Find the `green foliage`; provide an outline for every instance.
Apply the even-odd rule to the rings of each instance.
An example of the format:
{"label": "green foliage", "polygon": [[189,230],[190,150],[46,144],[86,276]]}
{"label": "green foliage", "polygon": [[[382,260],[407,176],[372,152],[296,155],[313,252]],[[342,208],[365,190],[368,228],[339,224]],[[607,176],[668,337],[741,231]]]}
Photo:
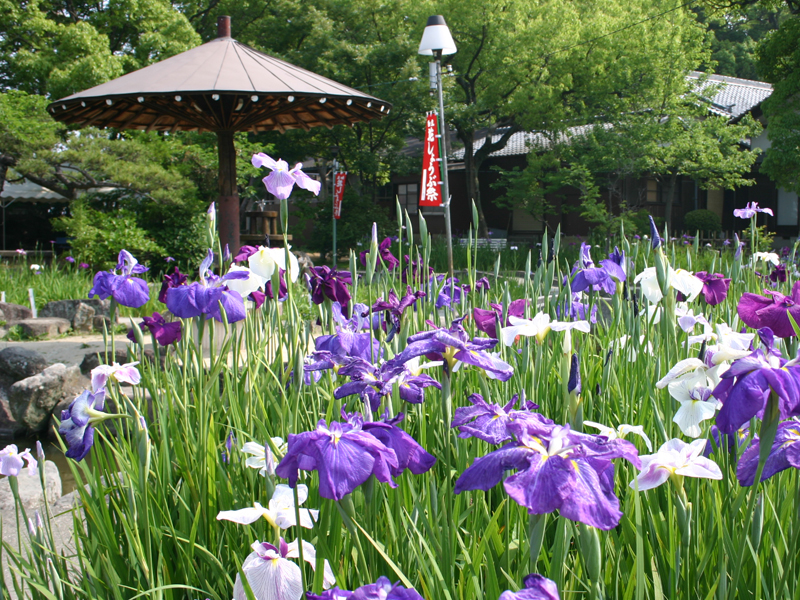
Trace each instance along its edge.
{"label": "green foliage", "polygon": [[[353,187],[348,185],[345,190],[342,206],[342,217],[337,223],[337,255],[345,257],[350,249],[358,252],[369,249],[369,234],[373,222],[377,223],[380,239],[386,236],[396,235],[396,226],[393,222],[388,211],[382,206],[373,202],[371,198],[359,195]],[[308,221],[313,224],[313,233],[306,244],[311,251],[320,252],[323,256],[332,252],[332,202],[310,202],[306,200],[297,200],[297,213],[301,220],[299,229],[303,229]]]}
{"label": "green foliage", "polygon": [[709,233],[713,233],[721,231],[721,218],[715,212],[705,209],[699,209],[687,212],[684,216],[684,229],[691,231],[699,231]]}
{"label": "green foliage", "polygon": [[[769,232],[766,225],[762,225],[760,226],[756,226],[756,251],[761,252],[773,252],[774,232]],[[743,241],[751,240],[751,228],[748,226],[744,231],[741,237]]]}
{"label": "green foliage", "polygon": [[773,84],[774,92],[763,104],[764,111],[767,121],[767,134],[772,146],[767,151],[761,169],[781,187],[800,193],[800,12],[780,25],[780,29],[767,38],[759,47],[759,66],[766,79]]}

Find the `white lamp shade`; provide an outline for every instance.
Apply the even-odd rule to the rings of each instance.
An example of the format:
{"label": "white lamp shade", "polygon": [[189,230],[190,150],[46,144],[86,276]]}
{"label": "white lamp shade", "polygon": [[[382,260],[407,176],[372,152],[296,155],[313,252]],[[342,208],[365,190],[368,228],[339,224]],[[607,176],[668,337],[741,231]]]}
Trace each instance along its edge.
{"label": "white lamp shade", "polygon": [[423,35],[419,48],[418,53],[422,55],[432,55],[434,51],[441,50],[443,55],[456,54],[457,48],[443,16],[437,15],[429,17]]}

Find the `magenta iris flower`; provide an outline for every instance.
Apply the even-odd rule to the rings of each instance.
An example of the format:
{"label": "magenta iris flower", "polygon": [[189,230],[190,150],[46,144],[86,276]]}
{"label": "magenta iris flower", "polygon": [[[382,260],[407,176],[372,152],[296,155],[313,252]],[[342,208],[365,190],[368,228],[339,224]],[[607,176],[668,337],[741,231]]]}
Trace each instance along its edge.
{"label": "magenta iris flower", "polygon": [[746,204],[745,208],[739,209],[734,209],[733,212],[734,216],[745,219],[749,219],[753,217],[760,212],[768,214],[773,217],[773,211],[769,208],[760,208],[757,202],[752,202]]}
{"label": "magenta iris flower", "polygon": [[[380,244],[378,248],[379,252],[379,256],[383,261],[389,271],[393,271],[399,264],[399,260],[391,254],[391,250],[392,238],[386,237]],[[366,262],[368,251],[363,251],[359,253],[359,259],[363,267],[366,266]]]}
{"label": "magenta iris flower", "polygon": [[148,268],[142,265],[126,250],[122,250],[118,256],[118,262],[114,270],[97,272],[92,286],[87,297],[91,298],[96,295],[101,300],[111,297],[120,305],[133,308],[138,308],[144,305],[149,299],[149,287],[143,279],[134,277],[131,275],[147,272]]}
{"label": "magenta iris flower", "polygon": [[166,305],[166,298],[168,289],[185,284],[187,280],[187,276],[179,271],[178,267],[175,267],[173,275],[165,274],[162,282],[162,286],[159,293],[158,300]]}
{"label": "magenta iris flower", "polygon": [[[276,468],[276,475],[289,480],[290,486],[295,487],[299,470],[319,472],[319,496],[339,501],[374,475],[376,479],[393,487],[397,486],[392,477],[400,474],[405,467],[414,472],[424,472],[432,466],[431,457],[409,436],[400,434],[393,423],[379,424],[364,424],[360,413],[351,413],[345,422],[331,422],[329,427],[324,420],[320,420],[315,431],[289,435],[287,453]],[[382,437],[387,443],[380,440],[378,436]],[[398,460],[398,451],[402,460]]]}
{"label": "magenta iris flower", "polygon": [[497,346],[498,340],[487,338],[476,338],[470,339],[462,324],[465,317],[461,317],[454,320],[449,329],[437,328],[431,331],[421,332],[408,337],[408,344],[406,348],[389,362],[404,364],[413,358],[424,355],[431,360],[438,361],[446,361],[447,368],[453,368],[458,361],[483,369],[501,381],[506,381],[513,376],[513,367],[495,356],[490,355],[487,351]]}
{"label": "magenta iris flower", "polygon": [[730,368],[721,375],[721,380],[711,394],[724,404],[717,416],[716,423],[721,433],[733,434],[744,424],[755,416],[761,418],[771,392],[775,392],[778,397],[781,418],[785,419],[800,413],[800,367],[789,364],[785,360],[773,355],[766,355],[759,349],[750,355],[733,362]]}
{"label": "magenta iris flower", "polygon": [[703,286],[702,293],[707,304],[714,306],[719,304],[724,301],[727,296],[731,280],[718,273],[711,274],[704,271],[695,273],[695,276],[703,282]]}
{"label": "magenta iris flower", "polygon": [[[778,424],[777,432],[763,470],[761,481],[765,481],[774,475],[791,467],[800,469],[800,422],[796,418]],[[759,460],[760,443],[757,436],[753,442],[743,454],[737,466],[737,478],[742,486],[753,486]]]}
{"label": "magenta iris flower", "polygon": [[245,271],[234,271],[220,277],[213,274],[210,269],[214,257],[213,252],[209,250],[199,269],[199,281],[186,285],[168,288],[166,292],[166,305],[171,312],[180,318],[193,318],[204,314],[219,321],[222,320],[220,305],[224,308],[229,324],[242,320],[246,317],[246,312],[243,299],[237,291],[231,290],[225,285],[225,281],[233,279],[247,279],[250,275]]}
{"label": "magenta iris flower", "polygon": [[263,153],[257,153],[252,156],[252,163],[255,168],[266,167],[272,170],[263,180],[267,191],[282,200],[290,197],[294,185],[311,192],[315,195],[319,195],[321,183],[308,176],[301,170],[302,164],[298,163],[293,169],[289,170],[288,163],[280,159],[276,160]]}
{"label": "magenta iris flower", "polygon": [[538,574],[529,574],[523,580],[523,588],[517,592],[505,591],[500,595],[499,600],[560,600],[558,590],[555,582]]}
{"label": "magenta iris flower", "polygon": [[[401,321],[404,311],[415,304],[418,299],[426,296],[425,292],[419,291],[413,292],[411,286],[407,286],[406,294],[400,299],[392,288],[390,291],[387,300],[379,298],[371,309],[374,314],[386,311],[391,326],[386,341],[390,343],[395,334],[400,331]],[[362,314],[362,318],[368,316],[368,310]]]}
{"label": "magenta iris flower", "polygon": [[787,273],[786,268],[784,264],[778,264],[772,271],[769,275],[769,279],[774,283],[785,283],[787,280]]}
{"label": "magenta iris flower", "polygon": [[[143,317],[143,321],[139,325],[142,330],[150,332],[161,346],[166,346],[180,341],[182,328],[180,321],[171,322],[167,322],[160,313],[154,312],[152,316],[148,317]],[[135,343],[136,341],[133,329],[130,329],[126,337],[131,341]]]}
{"label": "magenta iris flower", "polygon": [[776,336],[783,338],[791,337],[795,335],[787,314],[791,313],[796,322],[800,323],[800,282],[795,282],[791,292],[791,296],[786,296],[776,291],[764,290],[771,297],[766,297],[751,293],[743,293],[737,308],[738,315],[745,324],[755,329],[770,327]]}
{"label": "magenta iris flower", "polygon": [[342,308],[342,312],[347,316],[347,306],[352,297],[347,286],[352,284],[352,277],[350,271],[341,271],[333,270],[326,266],[312,267],[306,275],[306,280],[311,296],[312,302],[319,305],[326,299],[332,302],[338,302]]}
{"label": "magenta iris flower", "polygon": [[[512,439],[513,434],[510,428],[515,422],[527,423],[536,428],[550,429],[554,424],[551,420],[529,410],[520,410],[514,409],[520,396],[515,394],[505,406],[487,403],[480,394],[473,394],[467,398],[471,406],[457,407],[450,428],[459,427],[459,438],[467,438],[474,437],[495,445]],[[532,407],[537,407],[534,403],[529,403]]]}
{"label": "magenta iris flower", "polygon": [[68,256],[64,259],[68,262],[72,264],[73,263],[75,263],[75,258],[72,257],[72,256]]}
{"label": "magenta iris flower", "polygon": [[[496,327],[498,321],[502,319],[503,305],[493,303],[489,305],[492,310],[481,309],[477,307],[473,309],[473,317],[477,329],[485,333],[492,338],[498,339]],[[517,317],[523,317],[528,300],[524,299],[518,299],[509,303],[506,319],[504,326],[509,326],[508,317],[512,316]]]}
{"label": "magenta iris flower", "polygon": [[420,274],[420,270],[422,265],[422,260],[415,261],[411,261],[409,255],[404,255],[406,267],[402,273],[401,279],[403,283],[410,283],[423,282],[427,280],[432,276],[434,271],[432,267],[429,266],[427,275]]}
{"label": "magenta iris flower", "polygon": [[456,494],[469,490],[489,490],[503,480],[504,472],[510,470],[518,471],[503,481],[506,492],[519,504],[527,508],[530,514],[544,514],[559,510],[561,516],[607,531],[617,526],[622,515],[617,498],[614,493],[614,466],[610,459],[624,458],[640,469],[641,465],[635,445],[623,440],[574,432],[567,426],[563,427],[549,424],[533,425],[526,422],[510,425],[517,439],[475,461],[459,478],[454,489]]}

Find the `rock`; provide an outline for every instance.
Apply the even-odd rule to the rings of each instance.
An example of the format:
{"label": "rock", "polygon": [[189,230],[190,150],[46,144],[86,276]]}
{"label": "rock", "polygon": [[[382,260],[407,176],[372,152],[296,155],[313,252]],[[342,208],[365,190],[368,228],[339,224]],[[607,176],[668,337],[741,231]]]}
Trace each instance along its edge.
{"label": "rock", "polygon": [[71,325],[70,321],[62,318],[50,317],[46,318],[33,318],[25,319],[15,322],[14,325],[19,326],[24,336],[31,338],[37,338],[42,337],[51,338],[55,338],[69,331]]}
{"label": "rock", "polygon": [[[83,374],[87,375],[95,368],[101,364],[107,364],[104,352],[90,352],[85,354],[84,358],[80,365],[80,369]],[[127,350],[117,350],[113,358],[110,362],[115,362],[119,364],[124,364],[135,361],[135,358],[129,362]],[[145,349],[144,354],[145,361],[155,362],[155,355],[152,349]],[[163,369],[165,357],[165,351],[160,352],[160,363]]]}
{"label": "rock", "polygon": [[[38,472],[33,476],[28,473],[27,468],[23,469],[17,477],[18,489],[21,502],[29,517],[34,518],[33,511],[42,508],[45,502],[45,496],[50,505],[61,499],[62,484],[56,463],[48,460],[45,464],[45,488],[43,492]],[[9,478],[3,478],[0,482],[0,509],[5,515],[9,512],[13,515],[15,504],[14,497],[9,482]],[[36,450],[32,448],[32,452],[35,457]]]}
{"label": "rock", "polygon": [[49,424],[51,415],[54,408],[62,398],[66,390],[73,389],[81,380],[80,370],[77,366],[67,367],[61,363],[56,363],[39,374],[14,383],[11,387],[9,394],[9,405],[12,417],[30,432],[39,432],[45,430]]}
{"label": "rock", "polygon": [[55,317],[69,320],[74,329],[80,331],[89,331],[96,329],[102,331],[104,319],[108,325],[110,321],[110,300],[80,299],[77,300],[68,300],[52,301],[46,304],[40,312],[40,317]]}
{"label": "rock", "polygon": [[17,346],[11,346],[0,351],[0,372],[8,376],[15,382],[37,374],[43,371],[47,366],[47,361],[42,355],[35,351],[30,349]]}
{"label": "rock", "polygon": [[16,304],[0,302],[0,310],[4,314],[4,319],[8,324],[19,320],[28,319],[33,317],[32,311],[28,308],[24,306]]}
{"label": "rock", "polygon": [[101,315],[95,315],[92,320],[92,326],[94,330],[99,332],[103,332],[105,324],[106,330],[110,330],[111,322],[109,318]]}

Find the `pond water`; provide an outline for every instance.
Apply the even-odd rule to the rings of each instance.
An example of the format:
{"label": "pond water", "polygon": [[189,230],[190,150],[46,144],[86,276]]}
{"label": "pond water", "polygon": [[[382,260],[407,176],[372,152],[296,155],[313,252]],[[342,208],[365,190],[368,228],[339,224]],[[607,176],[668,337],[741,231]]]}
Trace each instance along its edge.
{"label": "pond water", "polygon": [[[61,478],[62,486],[62,494],[66,494],[76,489],[76,483],[68,464],[72,459],[67,458],[59,447],[49,439],[39,440],[42,444],[46,459],[56,463]],[[0,449],[10,444],[15,444],[20,451],[24,451],[28,447],[32,454],[36,457],[36,444],[37,438],[17,438],[13,439],[0,439]]]}

